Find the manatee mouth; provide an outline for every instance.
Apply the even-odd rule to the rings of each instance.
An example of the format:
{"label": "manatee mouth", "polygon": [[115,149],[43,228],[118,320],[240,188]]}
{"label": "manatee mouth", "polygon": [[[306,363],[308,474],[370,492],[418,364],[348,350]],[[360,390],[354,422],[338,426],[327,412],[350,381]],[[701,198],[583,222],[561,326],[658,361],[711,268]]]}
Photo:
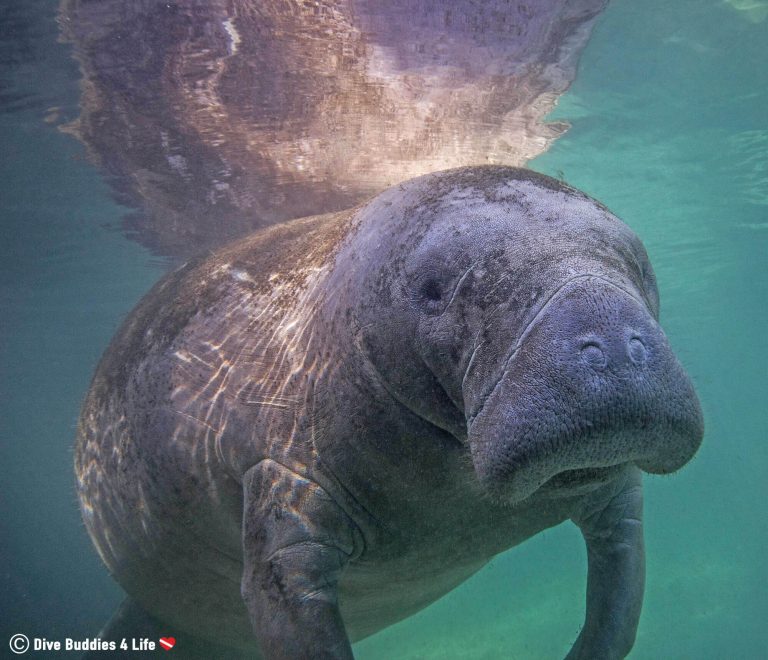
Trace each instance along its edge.
{"label": "manatee mouth", "polygon": [[[687,453],[659,456],[659,448],[668,440],[677,445],[676,433],[664,423],[651,428],[643,424],[628,422],[621,429],[609,424],[600,431],[577,426],[572,433],[560,436],[536,435],[536,421],[552,424],[552,418],[544,414],[540,420],[528,419],[508,436],[506,441],[500,444],[475,440],[473,451],[473,462],[486,491],[494,500],[515,504],[535,495],[551,498],[575,496],[589,492],[614,479],[631,464],[651,472],[672,472],[682,466],[691,456]],[[492,433],[486,438],[499,438]],[[653,465],[656,469],[648,470],[647,465]]]}
{"label": "manatee mouth", "polygon": [[567,497],[579,495],[589,492],[615,479],[619,474],[625,470],[629,463],[620,463],[612,466],[570,469],[557,473],[541,485],[535,493],[548,498]]}
{"label": "manatee mouth", "polygon": [[674,386],[623,389],[617,386],[582,399],[573,395],[573,390],[564,394],[540,383],[531,388],[531,383],[514,377],[513,370],[469,428],[469,442],[476,471],[487,492],[494,498],[514,504],[540,491],[542,495],[563,496],[589,491],[614,478],[631,463],[646,472],[664,474],[676,471],[691,459],[697,450],[703,435],[703,422],[698,400],[685,380],[674,378]]}

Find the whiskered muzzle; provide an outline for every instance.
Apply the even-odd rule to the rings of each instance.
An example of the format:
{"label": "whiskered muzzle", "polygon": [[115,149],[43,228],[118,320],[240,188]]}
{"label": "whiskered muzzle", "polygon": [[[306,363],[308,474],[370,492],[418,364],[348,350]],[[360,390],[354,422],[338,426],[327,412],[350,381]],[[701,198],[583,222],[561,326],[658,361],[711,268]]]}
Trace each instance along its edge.
{"label": "whiskered muzzle", "polygon": [[671,473],[692,459],[703,437],[703,415],[693,385],[673,353],[664,334],[644,303],[620,288],[600,278],[582,278],[563,288],[529,328],[515,353],[506,362],[505,369],[484,400],[479,402],[467,430],[477,476],[490,492],[511,501],[522,501],[550,480],[569,471],[600,470],[632,462],[649,473]]}

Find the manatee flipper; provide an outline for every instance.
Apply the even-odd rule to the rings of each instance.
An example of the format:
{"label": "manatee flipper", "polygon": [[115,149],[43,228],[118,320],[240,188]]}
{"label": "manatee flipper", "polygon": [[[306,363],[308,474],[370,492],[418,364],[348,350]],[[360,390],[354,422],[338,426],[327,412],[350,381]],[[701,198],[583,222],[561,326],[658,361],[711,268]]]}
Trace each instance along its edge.
{"label": "manatee flipper", "polygon": [[624,658],[633,646],[642,606],[645,576],[645,561],[642,525],[642,476],[638,467],[627,469],[626,479],[620,479],[607,498],[588,498],[580,514],[574,520],[581,530],[587,544],[588,562],[587,603],[585,622],[579,637],[568,655],[566,660],[584,660],[597,658],[608,660]]}
{"label": "manatee flipper", "polygon": [[[105,641],[115,641],[118,647],[115,651],[106,654],[109,658],[135,657],[136,652],[130,651],[131,639],[148,638],[156,642],[163,633],[160,628],[162,624],[153,617],[134,599],[127,597],[112,616],[102,628],[98,634],[98,638]],[[105,651],[86,651],[82,656],[83,660],[96,660],[105,657]],[[127,640],[128,649],[122,651],[119,647],[123,639]]]}
{"label": "manatee flipper", "polygon": [[271,460],[263,460],[247,472],[243,480],[244,492],[243,544],[244,552],[244,568],[241,589],[262,653],[268,660],[284,659],[353,660],[352,652],[338,606],[337,584],[345,565],[355,554],[357,529],[353,522],[320,486]]}

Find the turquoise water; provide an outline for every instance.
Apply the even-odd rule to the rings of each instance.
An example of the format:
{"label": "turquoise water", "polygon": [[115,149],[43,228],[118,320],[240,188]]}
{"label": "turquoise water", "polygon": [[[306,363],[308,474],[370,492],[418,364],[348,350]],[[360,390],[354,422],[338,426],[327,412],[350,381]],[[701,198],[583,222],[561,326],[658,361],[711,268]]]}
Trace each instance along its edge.
{"label": "turquoise water", "polygon": [[[552,117],[570,122],[573,128],[531,167],[567,180],[605,202],[643,237],[657,273],[662,299],[662,322],[677,353],[694,379],[705,410],[708,432],[698,457],[677,476],[646,478],[646,536],[648,571],[645,606],[633,658],[762,658],[768,656],[767,486],[768,450],[768,361],[764,343],[768,319],[768,36],[768,12],[760,3],[693,1],[642,3],[618,0],[603,14],[583,55],[576,81]],[[14,632],[54,638],[93,636],[121,598],[90,546],[77,512],[71,469],[71,447],[78,408],[95,363],[121,319],[166,266],[124,237],[117,227],[126,210],[113,202],[99,172],[85,161],[81,145],[52,126],[77,115],[79,73],[66,47],[56,42],[55,2],[25,5],[26,24],[14,24],[14,39],[25,29],[25,46],[6,58],[10,91],[2,89],[0,184],[0,473],[0,649]],[[555,658],[563,656],[581,625],[586,574],[584,546],[575,528],[562,525],[499,557],[484,571],[427,610],[355,646],[359,658]]]}
{"label": "turquoise water", "polygon": [[44,121],[56,117],[55,124],[77,116],[79,72],[67,49],[57,42],[56,2],[18,3],[4,5],[0,17],[3,36],[0,129],[0,410],[0,658],[8,654],[8,638],[15,633],[58,639],[96,634],[122,597],[95,555],[81,522],[73,486],[72,447],[78,410],[97,360],[123,316],[164,270],[155,260],[116,229],[126,210],[113,202],[99,172],[86,162],[83,146]]}

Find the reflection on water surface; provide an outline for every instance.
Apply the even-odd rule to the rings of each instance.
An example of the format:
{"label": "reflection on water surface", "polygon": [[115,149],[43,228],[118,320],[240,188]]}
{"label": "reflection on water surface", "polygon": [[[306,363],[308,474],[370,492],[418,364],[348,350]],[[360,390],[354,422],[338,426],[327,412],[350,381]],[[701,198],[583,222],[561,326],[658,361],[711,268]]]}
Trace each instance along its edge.
{"label": "reflection on water surface", "polygon": [[318,2],[234,0],[158,2],[64,0],[60,18],[66,38],[72,42],[84,74],[81,117],[68,127],[88,145],[91,154],[108,174],[121,200],[137,210],[128,223],[139,241],[164,254],[186,255],[265,224],[349,207],[395,182],[434,170],[479,163],[521,164],[543,151],[567,124],[543,122],[543,117],[574,78],[578,54],[606,0],[487,1],[329,0]]}

